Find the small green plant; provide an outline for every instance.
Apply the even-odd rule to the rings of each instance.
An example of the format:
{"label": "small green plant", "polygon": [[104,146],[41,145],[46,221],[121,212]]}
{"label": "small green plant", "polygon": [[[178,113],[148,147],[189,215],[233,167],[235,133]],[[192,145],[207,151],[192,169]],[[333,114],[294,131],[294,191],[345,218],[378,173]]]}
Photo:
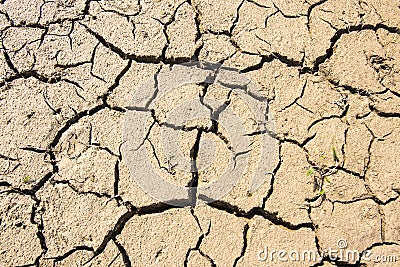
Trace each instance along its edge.
{"label": "small green plant", "polygon": [[29,182],[31,179],[31,178],[29,175],[23,178],[23,183],[25,183],[25,184]]}
{"label": "small green plant", "polygon": [[325,191],[326,190],[322,189],[321,190],[319,193],[319,195],[325,195]]}
{"label": "small green plant", "polygon": [[335,148],[333,145],[332,149],[333,155],[333,159],[334,157],[335,162],[339,162],[339,159]]}
{"label": "small green plant", "polygon": [[310,167],[307,172],[306,175],[309,176],[313,175],[315,172],[314,168],[312,167]]}
{"label": "small green plant", "polygon": [[321,155],[319,158],[319,162],[323,163],[323,161],[324,163],[326,159],[325,155]]}

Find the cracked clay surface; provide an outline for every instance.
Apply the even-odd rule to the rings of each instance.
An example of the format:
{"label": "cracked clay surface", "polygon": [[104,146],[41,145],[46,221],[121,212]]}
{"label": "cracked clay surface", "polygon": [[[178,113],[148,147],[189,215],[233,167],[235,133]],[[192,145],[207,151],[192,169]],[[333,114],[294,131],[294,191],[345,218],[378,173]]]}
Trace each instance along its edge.
{"label": "cracked clay surface", "polygon": [[[0,266],[292,266],[400,266],[400,0],[229,0],[225,1],[191,0],[2,0],[0,4]],[[206,85],[202,83],[184,85],[162,96],[158,92],[158,84],[171,78],[163,74],[176,64],[193,61],[218,63],[225,67],[239,70],[258,87],[255,94],[268,101],[267,117],[273,120],[274,132],[260,130],[258,120],[248,109],[248,103],[239,90],[218,84]],[[146,174],[133,172],[129,164],[143,156],[139,152],[148,155],[154,172],[170,183],[180,187],[208,185],[219,179],[233,158],[236,167],[246,168],[243,176],[225,196],[204,205],[175,206],[161,202],[147,194],[135,181],[135,176]],[[122,135],[127,112],[141,115],[144,134],[137,142],[137,154],[131,159],[124,158]],[[241,124],[234,124],[250,142],[249,150],[236,151],[227,126],[214,124],[216,118],[223,120],[229,107],[241,116]],[[189,99],[209,117],[185,122],[180,129],[174,126],[170,115],[174,108]],[[163,149],[163,133],[167,130],[177,133],[177,149],[188,161],[197,162],[196,170],[184,171]],[[264,137],[274,144],[270,167],[263,169],[264,181],[256,190],[249,190],[251,179],[263,158],[259,152]],[[315,260],[281,260],[270,251],[315,251]],[[356,251],[356,257],[369,250],[372,258],[330,258],[325,251],[343,244],[342,249]],[[396,255],[392,262],[376,259],[376,255]],[[143,84],[155,89],[150,96],[140,91]],[[131,103],[134,92],[142,98],[133,107]],[[203,159],[213,163],[200,168]],[[224,105],[216,106],[210,99],[217,100]]]}

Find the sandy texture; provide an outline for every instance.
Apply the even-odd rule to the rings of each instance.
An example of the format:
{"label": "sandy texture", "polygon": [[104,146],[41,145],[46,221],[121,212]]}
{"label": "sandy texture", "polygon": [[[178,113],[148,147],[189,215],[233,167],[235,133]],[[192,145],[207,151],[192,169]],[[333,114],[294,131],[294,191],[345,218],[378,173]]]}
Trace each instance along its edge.
{"label": "sandy texture", "polygon": [[[47,1],[1,0],[0,8],[0,266],[307,266],[398,266],[400,259],[400,155],[400,2],[396,0],[299,0],[236,0],[222,1],[200,0],[65,0]],[[231,161],[244,170],[237,184],[221,198],[205,205],[179,207],[160,202],[136,183],[138,178],[146,178],[147,173],[135,172],[123,151],[122,137],[127,112],[136,113],[145,134],[136,140],[138,151],[132,161],[148,157],[154,172],[173,185],[198,187],[212,184],[226,172]],[[166,74],[176,63],[206,61],[239,70],[254,83],[251,92],[268,102],[268,117],[274,124],[274,131],[261,130],[259,118],[251,112],[248,95],[225,84],[185,84],[163,95],[158,94],[158,84],[177,81]],[[197,161],[199,170],[184,168],[164,150],[165,140],[162,132],[169,129],[178,135],[176,149],[190,163]],[[315,259],[287,261],[265,257],[266,248],[277,251],[315,251]],[[190,100],[192,105],[185,107],[188,114],[198,111],[202,118],[184,122],[183,128],[175,127],[174,108]],[[329,258],[326,250],[337,248],[344,243],[343,249],[355,251],[358,257],[367,249],[372,255],[370,259]],[[237,114],[238,122],[230,128],[223,124],[216,128],[213,121],[216,109],[222,123],[229,110]],[[248,151],[235,151],[233,132],[243,134],[250,142]],[[267,155],[272,163],[261,170],[264,175],[261,185],[252,190],[252,180]],[[274,146],[268,155],[260,154],[265,140]],[[133,94],[139,95],[136,106],[131,106]],[[223,104],[218,107],[210,98]],[[142,90],[148,85],[153,91]]]}

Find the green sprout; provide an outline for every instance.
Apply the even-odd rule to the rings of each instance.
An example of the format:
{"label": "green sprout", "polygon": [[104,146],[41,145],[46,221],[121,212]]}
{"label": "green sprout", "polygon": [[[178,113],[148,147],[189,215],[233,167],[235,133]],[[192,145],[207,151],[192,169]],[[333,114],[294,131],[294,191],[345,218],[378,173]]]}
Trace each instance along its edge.
{"label": "green sprout", "polygon": [[315,172],[314,168],[312,167],[310,167],[306,174],[308,176],[313,175]]}
{"label": "green sprout", "polygon": [[339,159],[335,148],[333,145],[332,149],[333,155],[333,159],[334,157],[335,162],[339,162]]}
{"label": "green sprout", "polygon": [[319,195],[325,195],[325,190],[323,188],[319,193]]}
{"label": "green sprout", "polygon": [[25,183],[25,184],[29,182],[31,179],[31,178],[29,175],[23,178],[23,183]]}

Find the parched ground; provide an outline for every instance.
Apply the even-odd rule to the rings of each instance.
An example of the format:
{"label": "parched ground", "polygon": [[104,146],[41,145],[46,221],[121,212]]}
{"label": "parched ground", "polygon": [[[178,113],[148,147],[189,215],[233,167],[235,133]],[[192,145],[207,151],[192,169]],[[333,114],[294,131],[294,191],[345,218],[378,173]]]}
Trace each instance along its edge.
{"label": "parched ground", "polygon": [[[400,21],[400,1],[394,0],[297,0],[237,0],[221,1],[199,0],[85,0],[2,0],[0,6],[1,53],[0,82],[0,266],[399,266],[400,256]],[[174,207],[151,198],[135,182],[121,151],[124,117],[134,92],[170,65],[189,61],[217,62],[239,70],[252,80],[268,100],[270,116],[274,117],[276,149],[273,165],[265,183],[254,192],[248,192],[249,176],[256,166],[258,134],[251,134],[254,141],[246,176],[223,198],[207,205],[191,207]],[[191,174],[174,171],[170,161],[161,151],[160,133],[165,125],[164,116],[179,98],[179,94],[158,103],[152,112],[147,104],[139,112],[151,112],[154,120],[144,125],[149,128],[144,144],[158,172],[171,182],[183,186],[190,182]],[[199,182],[206,184],[218,179],[232,155],[227,141],[220,132],[208,131],[200,135],[202,140],[212,140],[217,150],[216,163],[198,174]],[[369,250],[375,255],[397,255],[397,263],[359,260],[333,259],[322,255],[330,248],[337,249],[337,240],[347,240],[347,249],[359,251]],[[315,250],[320,257],[314,261],[259,261],[259,254],[266,246],[272,250]],[[179,90],[186,97],[215,97],[240,110],[243,104],[226,90],[198,85]],[[194,130],[181,133],[180,145],[189,159],[195,143],[200,158],[203,146]]]}

